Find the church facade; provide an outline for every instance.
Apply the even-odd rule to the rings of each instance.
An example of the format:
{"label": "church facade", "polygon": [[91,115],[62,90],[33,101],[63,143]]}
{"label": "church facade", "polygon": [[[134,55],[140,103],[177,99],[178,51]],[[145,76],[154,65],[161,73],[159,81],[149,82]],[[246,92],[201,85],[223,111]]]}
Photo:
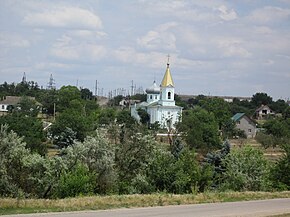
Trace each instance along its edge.
{"label": "church facade", "polygon": [[174,128],[175,124],[179,122],[181,118],[182,112],[182,107],[175,105],[174,92],[175,94],[174,84],[170,70],[168,62],[167,67],[162,81],[159,87],[154,80],[153,85],[146,89],[147,101],[131,106],[131,116],[132,116],[139,121],[140,119],[138,114],[138,110],[141,109],[145,110],[148,114],[150,118],[150,123],[153,124],[157,121],[159,123],[161,128]]}

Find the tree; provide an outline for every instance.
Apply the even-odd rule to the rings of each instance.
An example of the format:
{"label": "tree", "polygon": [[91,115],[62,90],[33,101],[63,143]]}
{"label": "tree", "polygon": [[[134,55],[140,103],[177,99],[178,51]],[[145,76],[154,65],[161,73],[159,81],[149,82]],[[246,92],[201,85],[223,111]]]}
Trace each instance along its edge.
{"label": "tree", "polygon": [[290,106],[288,106],[283,112],[282,114],[284,119],[290,119]]}
{"label": "tree", "polygon": [[285,110],[286,109],[289,107],[287,103],[284,100],[280,99],[276,100],[278,101],[273,102],[269,105],[271,109],[272,109],[277,113],[283,113]]}
{"label": "tree", "polygon": [[150,118],[148,113],[144,110],[140,108],[137,110],[137,111],[140,118],[140,122],[145,125],[148,125],[150,121]]}
{"label": "tree", "polygon": [[183,136],[189,147],[207,150],[215,149],[220,147],[220,140],[219,136],[218,125],[216,121],[213,113],[210,113],[205,110],[200,108],[195,108],[197,109],[187,111],[183,113],[182,120],[178,127],[180,132],[183,132]]}
{"label": "tree", "polygon": [[284,153],[283,155],[275,164],[271,171],[271,179],[273,183],[273,187],[280,190],[290,190],[290,172],[289,174],[290,168],[290,145],[289,140],[287,144],[287,142],[282,145],[281,146],[284,151]]}
{"label": "tree", "polygon": [[8,125],[0,125],[0,196],[10,197],[9,196],[15,197],[21,192],[20,184],[22,176],[21,172],[22,164],[22,160],[25,156],[29,154],[29,150],[25,148],[25,144],[21,138],[14,132],[8,130]]}
{"label": "tree", "polygon": [[[63,147],[64,143],[60,144],[58,144],[58,141],[68,141],[67,146],[72,144],[74,138],[79,141],[83,141],[88,133],[88,132],[92,131],[92,123],[90,119],[86,118],[82,111],[80,111],[72,109],[67,109],[58,116],[55,123],[51,126],[50,131],[50,133],[53,139],[54,139],[54,143]],[[63,138],[61,140],[57,139],[59,138]]]}
{"label": "tree", "polygon": [[41,104],[42,104],[43,108],[42,107],[42,112],[49,115],[53,115],[55,111],[55,107],[58,101],[58,95],[57,90],[53,89],[51,90],[43,90],[39,96],[38,99]]}
{"label": "tree", "polygon": [[252,104],[256,107],[263,105],[268,105],[272,103],[272,97],[269,96],[265,93],[257,93],[252,96],[252,101],[251,99]]}
{"label": "tree", "polygon": [[32,197],[47,197],[53,186],[57,181],[60,174],[64,166],[60,157],[45,158],[36,153],[31,153],[29,149],[26,148],[22,138],[18,136],[15,132],[8,130],[8,125],[1,125],[0,132],[0,196],[11,197],[31,196]]}
{"label": "tree", "polygon": [[23,136],[24,138],[23,139],[26,144],[26,147],[30,149],[32,152],[36,152],[42,155],[46,155],[47,149],[45,142],[45,136],[43,131],[43,127],[41,121],[35,117],[29,116],[26,115],[21,113],[15,112],[5,116],[0,117],[0,124],[7,124],[9,127],[9,129],[15,131],[19,136]]}
{"label": "tree", "polygon": [[84,88],[80,90],[81,94],[81,98],[85,100],[92,100],[93,98],[93,94],[89,89],[85,88]]}
{"label": "tree", "polygon": [[58,92],[58,96],[57,111],[61,112],[68,108],[69,108],[70,102],[73,100],[80,100],[81,98],[81,93],[79,89],[77,87],[73,86],[63,86]]}
{"label": "tree", "polygon": [[24,96],[24,97],[21,98],[20,102],[16,105],[16,109],[14,109],[14,112],[18,112],[22,114],[27,116],[36,117],[38,114],[40,110],[40,105],[37,105],[36,101]]}
{"label": "tree", "polygon": [[223,161],[230,152],[230,143],[227,141],[226,140],[223,144],[221,149],[214,152],[208,152],[204,159],[204,162],[209,165],[212,166],[213,170],[213,185],[212,187],[216,188],[220,186],[222,182],[223,174],[226,170],[225,165],[222,163]]}
{"label": "tree", "polygon": [[62,154],[68,168],[68,171],[74,170],[80,163],[89,169],[87,170],[94,175],[94,192],[100,194],[110,193],[110,192],[114,191],[114,186],[116,178],[115,171],[115,146],[109,143],[109,141],[97,131],[93,136],[90,136],[85,139],[84,142],[76,142],[71,146],[63,150]]}
{"label": "tree", "polygon": [[[136,134],[127,139],[124,143],[120,143],[117,147],[116,152],[116,165],[118,170],[118,174],[119,180],[118,179],[119,189],[119,193],[123,194],[124,193],[142,193],[142,189],[137,188],[138,184],[137,180],[140,177],[144,177],[146,173],[146,169],[152,160],[154,151],[157,145],[153,137],[149,135],[143,135],[136,133]],[[139,179],[141,181],[144,179]]]}
{"label": "tree", "polygon": [[272,119],[274,120],[269,120],[265,122],[263,126],[266,130],[266,133],[275,137],[280,138],[286,137],[290,137],[290,121],[286,120]]}
{"label": "tree", "polygon": [[229,104],[224,99],[215,97],[216,98],[204,98],[204,99],[199,101],[199,105],[204,109],[211,113],[213,113],[218,124],[220,129],[228,122],[231,117],[230,109]]}
{"label": "tree", "polygon": [[116,116],[117,122],[117,123],[122,124],[123,124],[127,127],[129,127],[133,126],[136,122],[135,120],[131,115],[129,110],[121,110],[123,111],[119,111]]}
{"label": "tree", "polygon": [[260,191],[267,190],[269,186],[269,180],[270,168],[268,162],[263,155],[262,151],[255,149],[249,146],[246,146],[240,149],[236,149],[232,150],[230,154],[228,154],[222,162],[223,166],[225,167],[225,171],[223,177],[223,188],[232,190],[237,191]]}
{"label": "tree", "polygon": [[84,165],[82,164],[78,164],[74,170],[68,171],[62,174],[61,173],[60,179],[55,191],[55,195],[57,198],[74,197],[81,195],[79,194],[83,195],[92,194],[94,189],[94,185],[93,185],[95,177],[94,178],[94,173],[89,172],[88,168]]}

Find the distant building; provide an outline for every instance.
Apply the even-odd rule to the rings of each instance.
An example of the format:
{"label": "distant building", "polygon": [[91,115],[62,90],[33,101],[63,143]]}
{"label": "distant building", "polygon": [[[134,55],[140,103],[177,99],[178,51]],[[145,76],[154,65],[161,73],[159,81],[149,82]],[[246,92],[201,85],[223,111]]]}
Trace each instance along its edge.
{"label": "distant building", "polygon": [[[206,95],[203,97],[210,98],[220,98],[225,100],[223,101],[229,102],[233,102],[235,98],[236,99],[237,99],[241,101],[246,101],[250,102],[252,98],[251,97],[247,97],[233,96],[206,96]],[[180,99],[184,101],[188,101],[190,99],[194,99],[198,97],[198,95],[179,95]]]}
{"label": "distant building", "polygon": [[9,107],[11,106],[15,106],[16,105],[20,102],[21,98],[22,97],[14,96],[7,96],[3,98],[4,99],[0,101],[0,114],[2,115],[8,112],[9,111]]}
{"label": "distant building", "polygon": [[275,115],[275,112],[266,105],[261,105],[257,110],[256,108],[255,114],[255,118],[259,120],[263,120],[268,118],[269,116],[274,115]]}
{"label": "distant building", "polygon": [[[19,104],[22,98],[23,97],[15,96],[7,96],[3,98],[4,99],[0,101],[0,116],[3,115],[5,115],[9,110],[10,109],[14,108],[17,104]],[[36,99],[33,97],[28,97],[29,99],[34,100]],[[40,103],[36,103],[40,106],[41,108],[41,104]]]}
{"label": "distant building", "polygon": [[256,122],[254,121],[250,118],[244,113],[236,113],[232,118],[232,119],[236,124],[236,128],[244,131],[247,138],[254,138],[256,135]]}
{"label": "distant building", "polygon": [[159,87],[154,80],[153,85],[146,89],[147,97],[147,101],[137,104],[137,103],[131,106],[131,116],[138,120],[140,120],[138,113],[138,109],[142,109],[146,111],[150,118],[150,123],[153,124],[156,122],[158,122],[162,128],[174,128],[175,124],[180,120],[182,112],[182,107],[175,105],[174,94],[175,89],[174,88],[174,84],[169,67],[169,63],[167,63],[167,67],[162,81],[160,87]]}

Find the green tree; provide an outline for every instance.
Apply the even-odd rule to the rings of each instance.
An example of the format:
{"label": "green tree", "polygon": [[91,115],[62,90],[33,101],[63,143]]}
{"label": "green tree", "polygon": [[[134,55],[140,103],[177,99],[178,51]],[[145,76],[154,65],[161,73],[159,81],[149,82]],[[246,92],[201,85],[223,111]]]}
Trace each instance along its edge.
{"label": "green tree", "polygon": [[93,181],[95,178],[93,173],[89,172],[88,168],[84,165],[82,164],[78,164],[74,170],[65,172],[66,173],[61,174],[60,179],[55,191],[55,196],[59,198],[71,197],[75,197],[81,195],[85,195],[92,194],[94,189],[94,181]]}
{"label": "green tree", "polygon": [[287,142],[286,142],[282,145],[281,146],[284,151],[284,153],[282,157],[277,161],[271,171],[271,179],[273,183],[273,187],[280,190],[290,190],[290,145],[289,141]]}
{"label": "green tree", "polygon": [[117,123],[122,124],[123,124],[127,127],[132,127],[136,122],[135,120],[131,115],[129,110],[121,110],[123,111],[119,111],[116,116],[117,122]]}
{"label": "green tree", "polygon": [[88,89],[87,88],[83,88],[82,90],[81,88],[81,98],[85,100],[92,100],[93,98],[93,93]]}
{"label": "green tree", "polygon": [[205,110],[200,108],[197,108],[193,110],[189,110],[184,112],[182,117],[182,121],[178,127],[180,132],[183,132],[183,136],[188,145],[192,148],[195,148],[207,150],[215,149],[220,147],[220,142],[218,126],[213,113],[210,113]]}
{"label": "green tree", "polygon": [[115,185],[116,176],[115,169],[115,146],[109,143],[109,141],[97,131],[93,136],[90,136],[85,139],[84,142],[76,142],[71,146],[63,150],[62,154],[68,168],[68,171],[74,170],[79,163],[85,165],[90,173],[95,174],[94,184],[94,192],[101,194],[109,193],[114,191]]}
{"label": "green tree", "polygon": [[86,117],[83,113],[82,111],[71,109],[67,109],[58,116],[55,123],[51,126],[50,131],[50,133],[56,145],[60,145],[61,144],[57,144],[58,139],[56,138],[60,138],[62,137],[64,138],[60,140],[62,141],[71,141],[66,145],[71,145],[72,139],[69,138],[74,138],[74,133],[75,135],[75,139],[81,141],[83,141],[88,133],[92,131],[93,126],[91,120]]}
{"label": "green tree", "polygon": [[62,86],[58,92],[58,102],[56,106],[57,106],[57,111],[61,112],[68,108],[69,108],[70,102],[73,100],[80,100],[81,98],[81,92],[77,87],[73,86]]}
{"label": "green tree", "polygon": [[264,105],[268,105],[272,103],[272,97],[268,96],[267,93],[257,93],[253,95],[252,98],[251,103],[256,107],[261,106],[262,104]]}
{"label": "green tree", "polygon": [[283,112],[282,114],[284,119],[290,119],[290,106],[288,106]]}
{"label": "green tree", "polygon": [[290,121],[286,120],[272,119],[274,120],[269,120],[264,123],[263,128],[265,128],[267,134],[272,135],[275,137],[279,138],[288,137],[289,139],[290,135]]}
{"label": "green tree", "polygon": [[1,125],[0,132],[0,196],[9,197],[19,197],[23,196],[28,197],[47,197],[53,186],[57,182],[59,175],[63,169],[64,165],[59,157],[46,158],[35,153],[31,153],[30,150],[25,147],[26,146],[22,139],[15,132],[8,130],[8,125]]}
{"label": "green tree", "polygon": [[150,118],[148,113],[143,109],[139,108],[137,111],[140,118],[140,122],[145,125],[148,125],[150,121]]}
{"label": "green tree", "polygon": [[5,116],[0,117],[0,124],[8,124],[10,130],[12,130],[16,132],[19,136],[23,136],[24,138],[23,139],[26,144],[26,147],[30,149],[31,151],[36,152],[42,155],[46,155],[47,149],[45,142],[45,137],[41,121],[35,117],[29,116],[26,115],[21,113],[15,112]]}
{"label": "green tree", "polygon": [[102,109],[99,114],[97,120],[98,118],[98,124],[103,125],[107,125],[114,122],[116,118],[116,110],[113,108],[110,108],[106,109]]}
{"label": "green tree", "polygon": [[29,154],[29,150],[25,148],[25,144],[21,138],[14,132],[9,130],[7,125],[1,125],[0,132],[0,195],[7,197],[16,197],[21,192],[23,193],[20,187],[20,183],[22,182],[23,177],[21,171],[22,165],[22,161],[23,157]]}
{"label": "green tree", "polygon": [[116,166],[117,166],[119,181],[118,179],[119,189],[119,193],[123,194],[124,193],[142,193],[142,189],[137,189],[138,183],[136,182],[139,177],[145,177],[146,169],[152,160],[153,156],[152,156],[156,146],[157,146],[156,142],[152,136],[148,135],[142,135],[137,133],[130,138],[126,139],[124,143],[118,144],[116,152]]}
{"label": "green tree", "polygon": [[199,101],[199,105],[204,109],[211,113],[213,113],[218,124],[220,129],[230,120],[231,116],[229,103],[222,99],[223,98],[218,98],[214,97],[216,98],[204,98],[204,99]]}

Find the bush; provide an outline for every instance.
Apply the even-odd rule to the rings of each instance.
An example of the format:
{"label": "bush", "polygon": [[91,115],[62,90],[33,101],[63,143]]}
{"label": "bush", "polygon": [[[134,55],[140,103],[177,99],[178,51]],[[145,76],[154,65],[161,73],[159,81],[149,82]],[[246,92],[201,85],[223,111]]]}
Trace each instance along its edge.
{"label": "bush", "polygon": [[270,184],[269,178],[270,168],[268,162],[264,157],[262,151],[253,148],[249,146],[245,146],[244,148],[238,149],[233,150],[223,161],[223,165],[225,166],[225,171],[223,177],[223,182],[222,187],[226,189],[237,191],[256,191],[267,190]]}
{"label": "bush", "polygon": [[283,156],[281,158],[275,165],[272,169],[271,172],[271,179],[273,183],[274,188],[281,190],[290,190],[290,144],[288,143],[287,145],[287,143],[282,146],[285,152]]}
{"label": "bush", "polygon": [[79,164],[75,169],[70,172],[65,173],[61,175],[58,185],[56,189],[56,194],[55,196],[59,198],[71,197],[75,197],[75,196],[92,194],[94,189],[94,184],[95,176],[94,174],[89,172],[88,168],[84,165],[83,164]]}

